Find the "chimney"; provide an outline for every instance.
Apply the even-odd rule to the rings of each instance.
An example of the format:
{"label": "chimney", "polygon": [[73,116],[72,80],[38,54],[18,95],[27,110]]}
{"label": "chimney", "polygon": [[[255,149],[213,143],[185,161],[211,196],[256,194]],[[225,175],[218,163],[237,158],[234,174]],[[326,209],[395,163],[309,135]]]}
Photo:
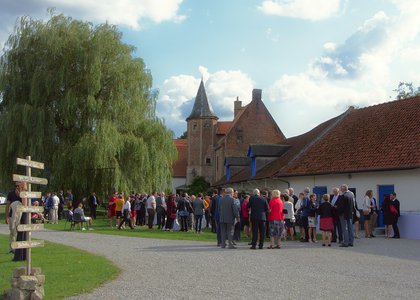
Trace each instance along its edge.
{"label": "chimney", "polygon": [[261,101],[262,97],[262,90],[260,89],[253,89],[252,94],[252,101]]}
{"label": "chimney", "polygon": [[238,96],[234,103],[234,118],[236,118],[236,117],[242,108],[242,101],[239,101],[239,97]]}

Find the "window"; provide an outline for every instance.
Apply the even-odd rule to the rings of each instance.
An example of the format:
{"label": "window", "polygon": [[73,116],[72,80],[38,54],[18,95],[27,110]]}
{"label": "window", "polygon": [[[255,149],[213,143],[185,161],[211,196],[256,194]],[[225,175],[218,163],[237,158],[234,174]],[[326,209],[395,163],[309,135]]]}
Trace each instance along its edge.
{"label": "window", "polygon": [[198,129],[197,128],[197,124],[195,123],[193,123],[192,128],[194,130]]}
{"label": "window", "polygon": [[206,158],[206,164],[209,165],[211,164],[211,159],[210,158]]}
{"label": "window", "polygon": [[207,129],[210,128],[210,123],[205,123],[203,126],[203,128]]}

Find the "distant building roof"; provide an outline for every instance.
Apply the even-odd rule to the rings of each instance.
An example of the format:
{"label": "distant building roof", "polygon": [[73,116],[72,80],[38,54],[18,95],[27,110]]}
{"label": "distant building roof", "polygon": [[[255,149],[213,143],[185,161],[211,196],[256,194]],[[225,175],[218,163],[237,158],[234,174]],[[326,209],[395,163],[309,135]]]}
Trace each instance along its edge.
{"label": "distant building roof", "polygon": [[218,135],[226,135],[229,131],[233,122],[231,121],[223,121],[221,122],[217,122],[217,126],[216,133]]}
{"label": "distant building roof", "polygon": [[249,147],[248,153],[248,157],[273,157],[280,156],[288,150],[291,146],[287,145],[271,144],[251,144]]}
{"label": "distant building roof", "polygon": [[[289,149],[278,158],[257,172],[253,179],[258,179],[293,176],[376,171],[420,168],[420,95],[408,99],[400,100],[358,109],[351,108],[341,115],[325,122],[304,134],[284,140],[282,144],[290,145]],[[248,166],[232,177],[230,183],[250,180],[250,171]]]}
{"label": "distant building roof", "polygon": [[250,162],[250,158],[248,157],[226,157],[225,160],[225,166],[249,166]]}
{"label": "distant building roof", "polygon": [[202,118],[211,118],[218,119],[218,118],[214,113],[208,100],[204,86],[203,80],[202,82],[201,80],[199,88],[196,95],[193,108],[191,113],[189,116],[186,120]]}
{"label": "distant building roof", "polygon": [[174,162],[173,167],[173,171],[172,176],[175,177],[186,177],[187,171],[187,140],[185,139],[175,139],[174,142],[178,152],[178,159]]}

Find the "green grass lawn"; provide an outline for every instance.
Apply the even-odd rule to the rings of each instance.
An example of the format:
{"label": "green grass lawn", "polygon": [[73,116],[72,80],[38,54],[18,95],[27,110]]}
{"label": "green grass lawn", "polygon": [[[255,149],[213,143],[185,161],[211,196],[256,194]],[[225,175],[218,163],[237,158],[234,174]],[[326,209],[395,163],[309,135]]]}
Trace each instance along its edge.
{"label": "green grass lawn", "polygon": [[[118,230],[115,226],[111,228],[109,223],[109,219],[105,217],[99,216],[94,222],[92,228],[95,230],[91,231],[80,231],[79,226],[80,225],[76,225],[75,231],[80,232],[84,232],[115,235],[135,237],[150,238],[162,239],[177,240],[185,240],[209,242],[216,242],[216,235],[209,230],[205,230],[199,235],[194,232],[180,232],[176,231],[172,232],[158,230],[156,225],[152,230],[149,230],[147,226],[136,227],[132,231],[127,225],[125,229]],[[65,220],[61,220],[59,224],[45,224],[45,228],[57,230],[64,230]],[[66,230],[69,230],[70,224],[66,224]]]}
{"label": "green grass lawn", "polygon": [[[46,299],[60,299],[78,294],[91,292],[95,288],[106,282],[115,278],[119,275],[120,270],[108,260],[101,256],[94,255],[82,250],[45,241],[45,248],[32,248],[32,266],[41,268],[46,277],[45,289]],[[4,289],[10,288],[10,281],[14,269],[21,266],[26,266],[26,262],[12,262],[12,254],[8,254],[8,235],[0,235],[0,270],[0,298],[2,299]]]}

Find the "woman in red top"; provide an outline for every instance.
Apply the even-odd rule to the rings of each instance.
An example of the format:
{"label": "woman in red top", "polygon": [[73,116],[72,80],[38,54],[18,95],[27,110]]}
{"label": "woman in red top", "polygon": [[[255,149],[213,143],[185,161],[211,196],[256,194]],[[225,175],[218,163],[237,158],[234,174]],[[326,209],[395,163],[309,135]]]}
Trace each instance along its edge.
{"label": "woman in red top", "polygon": [[[269,229],[271,244],[268,248],[273,250],[274,246],[274,242],[277,238],[277,244],[276,249],[280,249],[281,236],[284,228],[284,222],[283,224],[284,219],[283,210],[283,202],[280,198],[280,191],[278,190],[272,190],[272,198],[269,203],[269,212],[268,217],[269,225]],[[285,199],[285,195],[281,195],[281,197]]]}
{"label": "woman in red top", "polygon": [[116,192],[114,192],[112,197],[109,198],[108,207],[108,217],[110,220],[110,225],[112,229],[113,227],[113,221],[116,215],[116,202],[118,198]]}
{"label": "woman in red top", "polygon": [[168,197],[167,204],[167,218],[165,231],[172,231],[172,230],[175,218],[176,220],[177,215],[176,213],[177,209],[175,201],[176,196],[173,194],[172,194]]}

